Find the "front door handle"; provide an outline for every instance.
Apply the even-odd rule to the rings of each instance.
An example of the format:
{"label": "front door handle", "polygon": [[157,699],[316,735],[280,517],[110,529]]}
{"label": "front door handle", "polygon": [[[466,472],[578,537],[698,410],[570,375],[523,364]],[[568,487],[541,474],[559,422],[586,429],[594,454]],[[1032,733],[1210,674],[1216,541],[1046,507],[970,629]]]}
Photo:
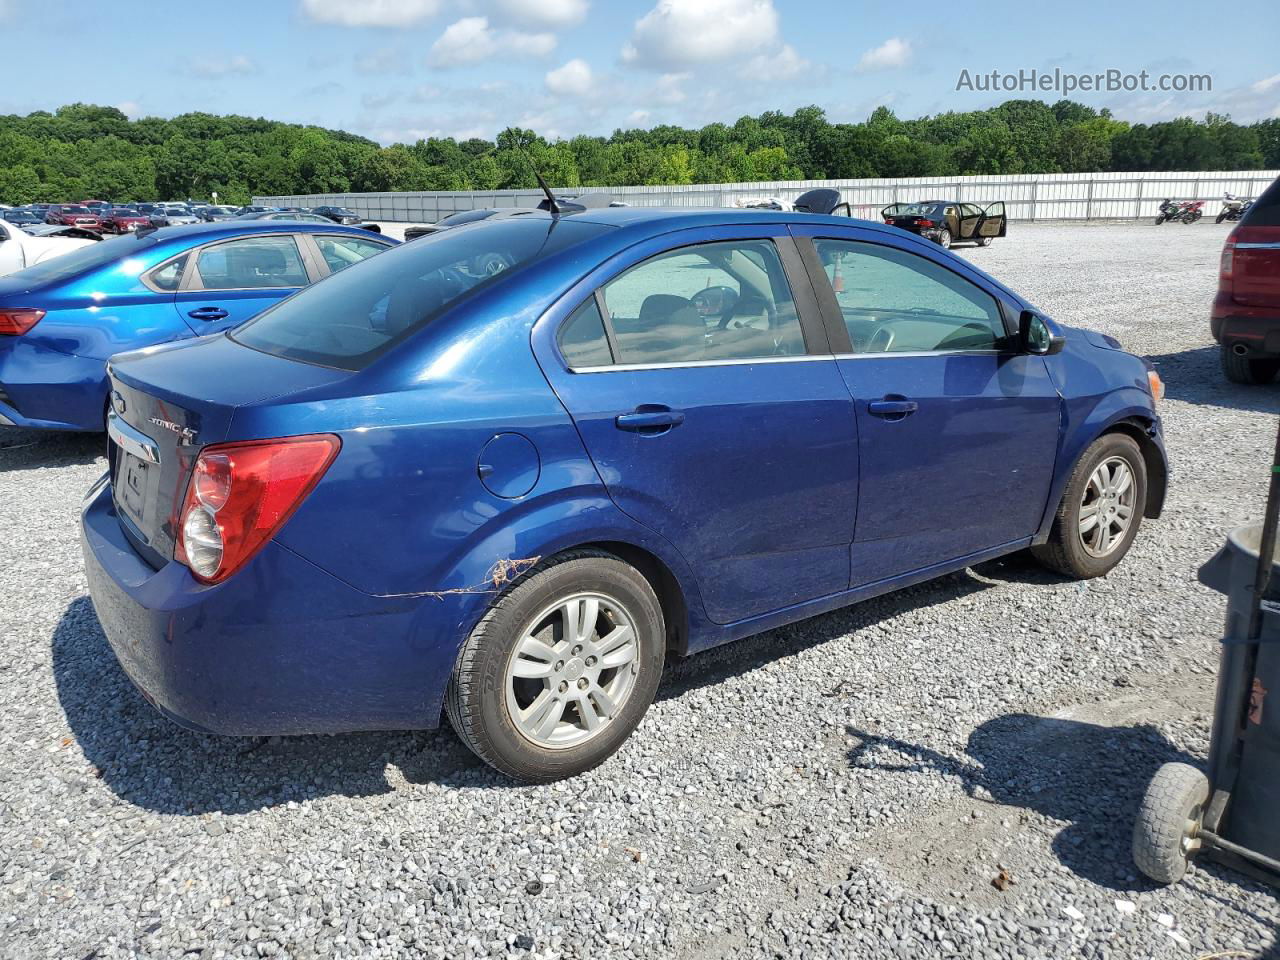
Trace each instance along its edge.
{"label": "front door handle", "polygon": [[188,316],[194,319],[205,321],[213,321],[225,318],[229,315],[227,311],[217,307],[208,306],[196,308],[188,312]]}
{"label": "front door handle", "polygon": [[614,424],[620,429],[634,432],[651,433],[663,433],[683,423],[685,416],[682,412],[659,406],[645,405],[637,408],[634,412],[617,416]]}
{"label": "front door handle", "polygon": [[902,419],[918,410],[918,402],[901,397],[890,395],[881,400],[872,401],[868,402],[868,411],[873,415],[887,419],[896,420]]}

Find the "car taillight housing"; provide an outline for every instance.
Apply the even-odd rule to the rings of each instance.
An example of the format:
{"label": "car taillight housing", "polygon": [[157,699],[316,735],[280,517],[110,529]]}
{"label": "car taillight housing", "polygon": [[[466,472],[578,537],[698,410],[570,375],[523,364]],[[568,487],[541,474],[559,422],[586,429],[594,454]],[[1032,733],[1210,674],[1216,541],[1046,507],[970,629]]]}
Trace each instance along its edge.
{"label": "car taillight housing", "polygon": [[331,433],[213,445],[204,448],[197,458],[180,515],[173,559],[186,565],[200,581],[211,584],[221,582],[243,567],[272,536],[280,529],[322,477],[341,447],[340,439]]}
{"label": "car taillight housing", "polygon": [[6,308],[0,307],[0,335],[18,336],[24,334],[34,327],[45,315],[45,311],[33,308]]}
{"label": "car taillight housing", "polygon": [[1229,279],[1232,275],[1234,250],[1236,241],[1234,235],[1229,235],[1225,242],[1221,253],[1220,268],[1220,277]]}
{"label": "car taillight housing", "polygon": [[917,222],[919,227],[926,228],[931,228],[935,226],[934,221],[924,218],[920,218]]}

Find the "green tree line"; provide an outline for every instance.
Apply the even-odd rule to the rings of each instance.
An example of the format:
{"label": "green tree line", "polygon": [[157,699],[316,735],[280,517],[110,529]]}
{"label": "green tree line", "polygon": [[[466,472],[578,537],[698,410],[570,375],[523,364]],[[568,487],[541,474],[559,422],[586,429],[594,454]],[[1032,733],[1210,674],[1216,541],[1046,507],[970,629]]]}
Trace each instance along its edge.
{"label": "green tree line", "polygon": [[532,188],[535,166],[556,187],[680,184],[802,179],[1074,172],[1240,170],[1280,167],[1280,118],[1242,126],[1221,115],[1133,125],[1072,101],[1011,100],[989,109],[902,120],[883,106],[862,123],[831,123],[820,106],[807,106],[790,114],[774,111],[695,129],[666,125],[550,142],[530,129],[507,128],[495,140],[435,138],[387,146],[341,131],[240,116],[197,113],[131,120],[115,108],[78,103],[22,116],[0,114],[0,201],[11,205],[40,201],[209,199],[214,192],[226,203],[246,203],[253,196],[344,192]]}

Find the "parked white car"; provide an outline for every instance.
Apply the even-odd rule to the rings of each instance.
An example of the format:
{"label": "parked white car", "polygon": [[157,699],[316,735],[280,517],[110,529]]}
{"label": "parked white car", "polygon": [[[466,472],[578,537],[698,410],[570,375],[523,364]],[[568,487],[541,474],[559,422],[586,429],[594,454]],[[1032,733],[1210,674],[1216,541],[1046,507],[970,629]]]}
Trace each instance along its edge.
{"label": "parked white car", "polygon": [[0,220],[0,276],[7,275],[89,244],[100,242],[96,240],[56,236],[41,237],[32,236],[13,224]]}

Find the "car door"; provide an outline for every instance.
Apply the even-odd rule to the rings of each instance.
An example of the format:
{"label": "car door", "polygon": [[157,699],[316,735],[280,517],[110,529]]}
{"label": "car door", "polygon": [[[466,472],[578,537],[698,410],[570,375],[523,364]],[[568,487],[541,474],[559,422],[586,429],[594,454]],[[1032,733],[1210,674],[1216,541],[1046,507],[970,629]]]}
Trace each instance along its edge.
{"label": "car door", "polygon": [[189,259],[175,302],[176,309],[198,337],[231,329],[321,276],[321,269],[306,259],[295,236],[281,232],[235,238],[208,244],[195,250]]}
{"label": "car door", "polygon": [[982,218],[978,227],[978,236],[993,238],[1006,236],[1006,221],[1005,206],[1003,202],[999,201],[989,204],[982,212]]}
{"label": "car door", "polygon": [[545,372],[574,421],[609,494],[620,510],[673,543],[694,571],[706,613],[716,623],[730,623],[846,589],[858,485],[856,426],[851,398],[829,351],[807,277],[789,238],[776,227],[741,227],[727,234],[722,228],[687,231],[643,243],[599,268],[572,293],[574,312],[537,343]]}
{"label": "car door", "polygon": [[954,238],[958,240],[969,240],[977,236],[980,223],[982,219],[982,209],[974,204],[964,203],[958,205],[959,215],[958,228]]}
{"label": "car door", "polygon": [[[1061,403],[1042,358],[1018,353],[1009,310],[1000,303],[1001,292],[954,258],[869,231],[806,228],[813,239],[799,241],[814,278],[840,369],[855,400],[859,439],[860,482],[857,524],[851,552],[851,581],[854,587],[1029,539],[1037,530],[1045,508],[1058,449]],[[844,288],[837,293],[830,281],[839,262]]]}

